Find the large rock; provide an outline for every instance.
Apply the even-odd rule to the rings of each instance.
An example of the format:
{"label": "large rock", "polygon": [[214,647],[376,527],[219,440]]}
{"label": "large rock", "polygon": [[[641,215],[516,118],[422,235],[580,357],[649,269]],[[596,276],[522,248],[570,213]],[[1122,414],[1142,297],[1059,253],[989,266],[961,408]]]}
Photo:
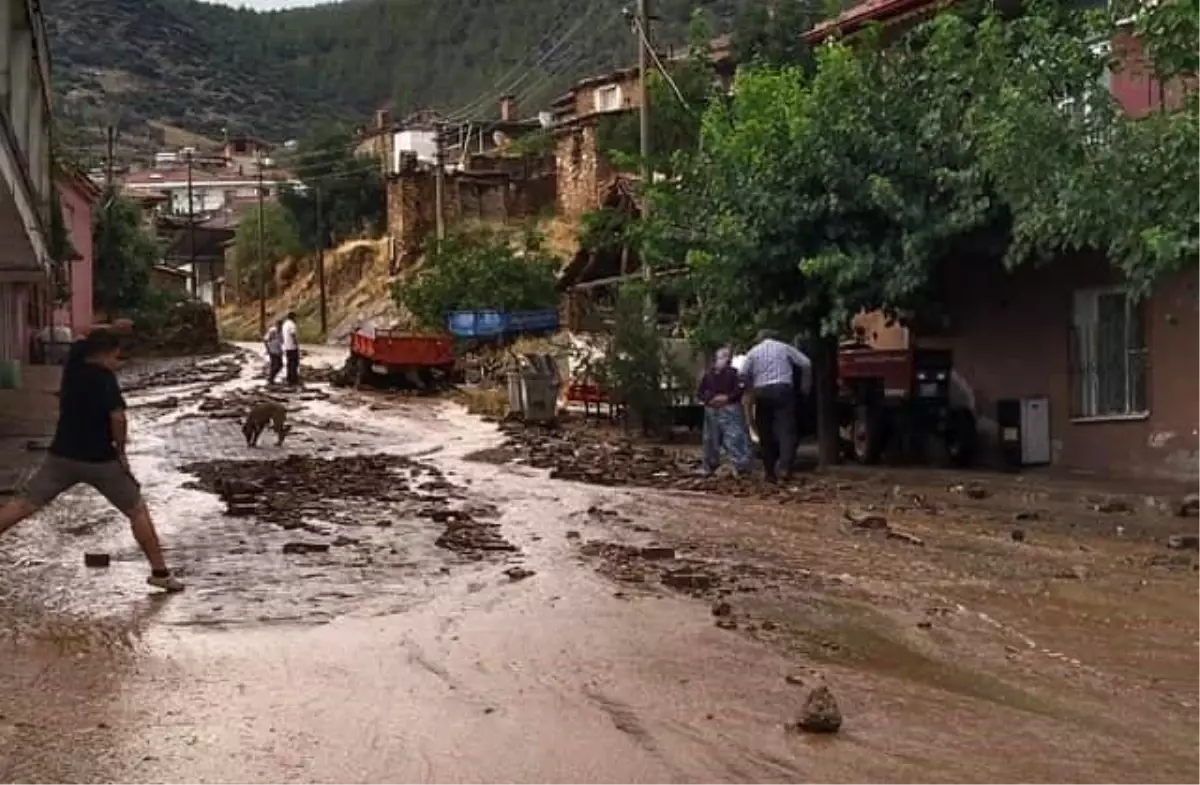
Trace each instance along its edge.
{"label": "large rock", "polygon": [[835,733],[840,729],[843,719],[834,695],[827,685],[821,684],[810,691],[806,699],[800,715],[793,727],[797,730],[810,733]]}

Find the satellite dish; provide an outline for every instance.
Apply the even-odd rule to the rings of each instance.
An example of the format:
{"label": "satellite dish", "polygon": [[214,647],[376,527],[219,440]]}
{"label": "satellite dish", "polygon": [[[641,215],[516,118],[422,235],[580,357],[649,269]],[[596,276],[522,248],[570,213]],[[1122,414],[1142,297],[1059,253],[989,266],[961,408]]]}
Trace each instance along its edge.
{"label": "satellite dish", "polygon": [[503,147],[508,141],[508,136],[501,131],[498,130],[493,132],[493,142],[496,147]]}

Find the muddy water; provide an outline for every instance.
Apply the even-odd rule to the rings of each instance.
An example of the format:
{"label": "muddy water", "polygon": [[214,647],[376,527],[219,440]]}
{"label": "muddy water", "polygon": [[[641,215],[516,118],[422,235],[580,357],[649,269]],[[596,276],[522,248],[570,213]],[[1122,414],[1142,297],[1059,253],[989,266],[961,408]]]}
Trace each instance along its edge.
{"label": "muddy water", "polygon": [[[413,402],[373,411],[370,401],[306,402],[285,448],[242,446],[236,421],[200,418],[186,405],[164,411],[137,404],[190,393],[189,387],[135,392],[131,458],[188,592],[169,598],[148,596],[141,583],[145,569],[123,525],[91,491],[77,490],[7,539],[2,590],[17,621],[9,638],[17,668],[4,686],[12,696],[0,716],[1,774],[7,780],[376,781],[510,780],[609,781],[792,779],[799,775],[792,745],[780,728],[787,704],[742,706],[735,696],[780,683],[786,664],[713,629],[704,609],[666,599],[644,606],[616,598],[611,586],[574,562],[562,521],[603,499],[591,489],[545,482],[544,474],[466,463],[460,457],[495,444],[495,433],[443,403]],[[418,519],[370,533],[386,542],[389,560],[342,551],[296,557],[279,553],[292,534],[225,517],[212,494],[187,489],[178,465],[208,458],[258,457],[269,452],[394,452],[433,461],[477,499],[500,505],[505,535],[522,549],[519,556],[468,563],[432,545],[440,529]],[[101,572],[84,569],[80,553],[111,552],[114,566]],[[232,393],[251,385],[255,366],[206,394]],[[516,583],[502,572],[516,558],[536,575]],[[37,673],[37,693],[22,686],[24,673]],[[728,673],[715,682],[705,675],[712,667]]]}

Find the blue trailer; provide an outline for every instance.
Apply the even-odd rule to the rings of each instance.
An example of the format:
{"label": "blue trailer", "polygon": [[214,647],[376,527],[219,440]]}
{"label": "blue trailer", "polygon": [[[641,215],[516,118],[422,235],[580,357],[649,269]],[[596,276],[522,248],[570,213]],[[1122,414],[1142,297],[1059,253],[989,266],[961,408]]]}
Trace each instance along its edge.
{"label": "blue trailer", "polygon": [[457,338],[483,340],[514,336],[522,334],[549,332],[558,329],[558,312],[554,309],[506,312],[494,310],[458,311],[450,313],[447,322],[448,331]]}

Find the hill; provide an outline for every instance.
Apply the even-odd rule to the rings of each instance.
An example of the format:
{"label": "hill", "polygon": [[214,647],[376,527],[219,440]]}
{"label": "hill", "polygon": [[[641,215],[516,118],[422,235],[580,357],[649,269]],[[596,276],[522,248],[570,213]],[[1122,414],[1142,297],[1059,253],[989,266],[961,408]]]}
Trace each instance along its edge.
{"label": "hill", "polygon": [[[225,133],[250,133],[275,141],[303,137],[324,121],[348,125],[365,122],[376,108],[389,104],[396,114],[427,107],[461,111],[461,115],[494,116],[498,95],[509,90],[532,112],[576,78],[631,62],[635,43],[618,4],[604,0],[351,0],[308,8],[261,12],[189,0],[42,0],[48,23],[60,122],[68,148],[98,147],[107,118],[116,117],[124,139],[151,143],[162,136],[153,126],[177,127],[218,139]],[[659,40],[684,41],[692,1],[662,0],[655,4]],[[702,0],[718,33],[745,0]]]}

